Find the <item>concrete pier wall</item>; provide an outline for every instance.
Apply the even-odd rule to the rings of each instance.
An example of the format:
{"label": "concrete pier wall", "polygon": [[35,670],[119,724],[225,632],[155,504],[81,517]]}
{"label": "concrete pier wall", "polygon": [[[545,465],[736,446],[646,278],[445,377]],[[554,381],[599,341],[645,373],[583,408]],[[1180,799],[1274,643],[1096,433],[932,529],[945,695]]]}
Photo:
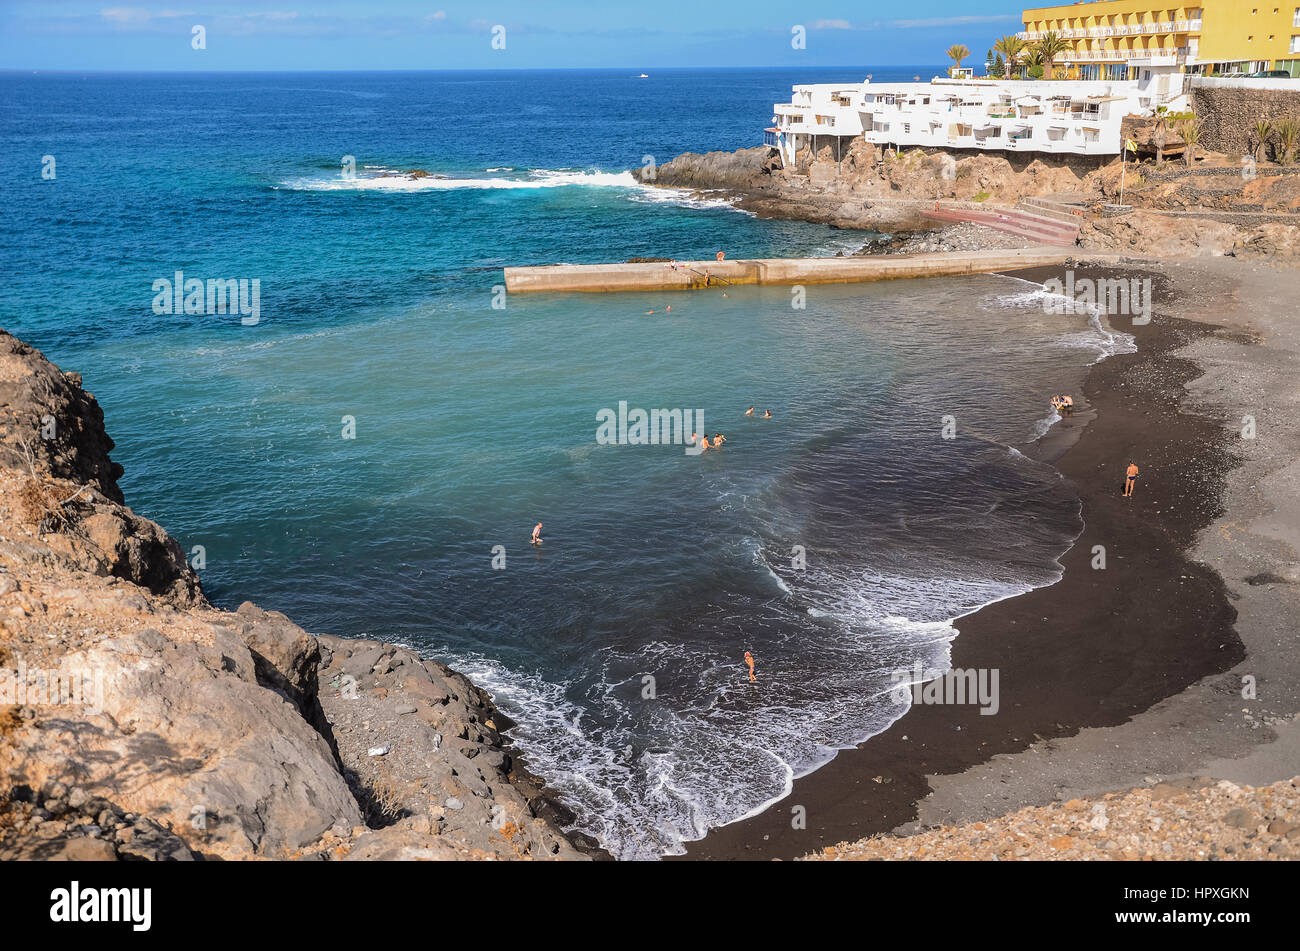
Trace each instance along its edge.
{"label": "concrete pier wall", "polygon": [[548,292],[589,292],[685,290],[732,285],[786,285],[865,282],[901,278],[948,276],[1062,264],[1078,253],[1073,248],[1033,248],[916,255],[886,255],[857,257],[704,261],[578,265],[562,265],[504,268],[505,284],[509,293]]}

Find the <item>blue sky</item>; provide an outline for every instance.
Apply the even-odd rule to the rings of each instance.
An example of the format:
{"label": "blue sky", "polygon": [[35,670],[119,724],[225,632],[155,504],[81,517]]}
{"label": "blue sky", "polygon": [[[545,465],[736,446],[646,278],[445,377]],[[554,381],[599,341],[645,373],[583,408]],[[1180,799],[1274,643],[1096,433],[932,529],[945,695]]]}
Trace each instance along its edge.
{"label": "blue sky", "polygon": [[[72,70],[404,69],[511,68],[890,65],[942,63],[946,47],[959,42],[973,49],[979,62],[995,37],[1020,28],[1021,8],[994,0],[920,0],[914,3],[828,3],[767,0],[655,0],[576,3],[516,0],[418,3],[393,0],[269,0],[274,5],[168,0],[153,4],[121,0],[0,0],[0,68]],[[797,51],[791,44],[794,26],[804,27],[807,47]],[[193,27],[205,28],[206,49],[192,48]],[[503,25],[505,49],[492,49],[492,29]]]}

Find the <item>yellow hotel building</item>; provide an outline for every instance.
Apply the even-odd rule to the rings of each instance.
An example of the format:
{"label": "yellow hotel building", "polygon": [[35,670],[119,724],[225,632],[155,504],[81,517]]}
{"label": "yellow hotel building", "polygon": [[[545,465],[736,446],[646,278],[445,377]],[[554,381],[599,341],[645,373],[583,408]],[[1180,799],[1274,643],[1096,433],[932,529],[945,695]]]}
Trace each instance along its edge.
{"label": "yellow hotel building", "polygon": [[1153,75],[1249,73],[1278,69],[1287,71],[1292,77],[1300,75],[1300,2],[1296,0],[1203,0],[1196,6],[1161,6],[1150,0],[1098,0],[1067,5],[1028,9],[1023,12],[1024,31],[1018,36],[1032,43],[1051,30],[1072,44],[1072,50],[1055,60],[1081,79],[1124,80],[1151,80]]}

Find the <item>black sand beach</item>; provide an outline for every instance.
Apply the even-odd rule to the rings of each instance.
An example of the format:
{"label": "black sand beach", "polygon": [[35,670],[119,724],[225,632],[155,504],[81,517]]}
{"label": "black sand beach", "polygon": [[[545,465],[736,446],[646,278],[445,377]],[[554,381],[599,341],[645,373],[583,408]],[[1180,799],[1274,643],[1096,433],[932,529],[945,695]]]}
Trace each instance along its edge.
{"label": "black sand beach", "polygon": [[[1023,751],[1038,741],[1073,735],[1085,727],[1114,726],[1211,674],[1228,670],[1242,659],[1245,651],[1232,626],[1236,616],[1219,575],[1185,555],[1198,533],[1219,515],[1224,481],[1235,464],[1221,420],[1180,412],[1185,383],[1201,374],[1194,364],[1171,353],[1215,328],[1174,317],[1179,301],[1169,280],[1155,272],[1155,314],[1149,326],[1132,326],[1128,317],[1113,318],[1113,327],[1135,334],[1138,352],[1114,356],[1093,367],[1086,378],[1080,412],[1060,425],[1033,453],[1050,459],[1065,448],[1055,464],[1081,495],[1085,529],[1062,561],[1065,571],[1061,582],[993,605],[959,620],[951,660],[958,669],[998,669],[1002,703],[996,715],[981,716],[976,705],[917,705],[885,732],[795,783],[792,794],[757,817],[716,830],[690,847],[686,859],[792,859],[843,840],[889,831],[917,817],[916,802],[929,793],[928,774],[956,774],[997,754]],[[1135,460],[1142,472],[1134,499],[1121,498],[1124,468]],[[1075,266],[1075,276],[1111,276],[1111,269]],[[792,808],[806,810],[806,829],[792,828]],[[1106,569],[1093,569],[1095,545],[1106,548]],[[1054,274],[1037,270],[1016,275],[1040,282]]]}

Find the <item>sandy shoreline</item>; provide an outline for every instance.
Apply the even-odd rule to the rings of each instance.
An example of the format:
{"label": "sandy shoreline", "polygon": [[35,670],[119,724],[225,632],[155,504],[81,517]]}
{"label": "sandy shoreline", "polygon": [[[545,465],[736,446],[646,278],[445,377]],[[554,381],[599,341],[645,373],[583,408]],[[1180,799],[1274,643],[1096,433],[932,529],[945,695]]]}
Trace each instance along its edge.
{"label": "sandy shoreline", "polygon": [[[975,706],[915,706],[892,728],[795,783],[792,794],[757,817],[719,829],[689,846],[686,858],[741,859],[793,858],[845,840],[885,832],[994,817],[1022,807],[1192,774],[1260,783],[1291,777],[1300,763],[1300,728],[1291,720],[1300,706],[1296,661],[1286,655],[1296,616],[1300,519],[1294,501],[1295,464],[1296,334],[1285,326],[1286,302],[1300,285],[1300,274],[1220,258],[1164,264],[1143,263],[1132,274],[1156,274],[1156,313],[1148,327],[1115,317],[1111,324],[1136,336],[1139,352],[1115,356],[1091,368],[1082,391],[1087,404],[1074,418],[1057,425],[1035,448],[1074,483],[1083,501],[1084,532],[1064,557],[1062,581],[960,618],[952,649],[953,667],[1000,670],[1002,704],[997,716],[980,716]],[[1132,457],[1144,471],[1132,504],[1119,497],[1122,469]],[[1243,700],[1241,676],[1254,674],[1260,700]],[[1260,436],[1240,439],[1241,417],[1254,414]],[[1107,569],[1092,568],[1095,545],[1106,547]],[[806,811],[806,829],[792,828],[794,806]],[[1116,276],[1109,263],[1097,276]]]}

